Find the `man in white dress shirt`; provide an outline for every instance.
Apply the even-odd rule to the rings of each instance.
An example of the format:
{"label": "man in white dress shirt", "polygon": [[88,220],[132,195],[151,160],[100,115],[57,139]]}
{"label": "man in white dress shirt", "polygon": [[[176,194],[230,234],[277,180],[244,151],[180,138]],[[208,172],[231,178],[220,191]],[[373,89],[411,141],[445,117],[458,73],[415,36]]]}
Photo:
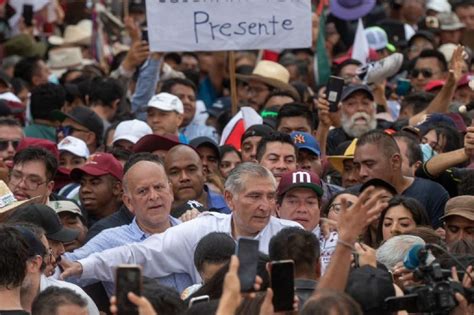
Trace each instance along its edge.
{"label": "man in white dress shirt", "polygon": [[283,228],[292,226],[303,227],[298,223],[272,217],[276,207],[276,181],[270,171],[264,167],[253,163],[243,163],[236,167],[230,174],[225,183],[225,200],[232,211],[231,215],[209,212],[203,213],[195,219],[168,229],[164,233],[152,235],[146,240],[140,243],[134,243],[97,253],[73,263],[63,260],[64,271],[61,277],[79,276],[83,279],[94,279],[108,282],[114,278],[114,270],[117,265],[126,263],[143,265],[143,276],[155,278],[166,276],[172,273],[188,273],[195,283],[199,283],[201,279],[193,263],[193,257],[195,248],[200,239],[211,232],[223,232],[229,234],[236,240],[240,237],[247,237],[257,239],[260,243],[259,248],[261,252],[268,253],[268,245],[271,238]]}

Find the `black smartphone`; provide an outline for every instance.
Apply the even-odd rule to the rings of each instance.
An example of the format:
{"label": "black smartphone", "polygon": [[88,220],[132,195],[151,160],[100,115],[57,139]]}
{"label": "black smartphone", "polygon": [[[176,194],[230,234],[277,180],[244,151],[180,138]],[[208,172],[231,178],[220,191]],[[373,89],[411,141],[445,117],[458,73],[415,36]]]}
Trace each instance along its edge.
{"label": "black smartphone", "polygon": [[407,295],[399,297],[390,297],[385,299],[385,304],[384,308],[388,311],[391,312],[395,312],[399,310],[404,310],[408,312],[409,313],[415,313],[418,311],[418,307],[416,294],[407,294]]}
{"label": "black smartphone", "polygon": [[196,304],[204,302],[209,302],[210,298],[209,295],[201,295],[203,296],[198,296],[190,299],[189,306],[190,307]]}
{"label": "black smartphone", "polygon": [[275,312],[288,311],[293,311],[294,297],[295,292],[294,287],[294,264],[293,260],[284,260],[280,261],[273,261],[270,265],[271,285],[273,292],[273,304]]}
{"label": "black smartphone", "polygon": [[127,296],[130,291],[140,296],[142,293],[142,271],[140,265],[118,265],[116,272],[116,291],[115,293],[117,300],[118,315],[139,315],[138,307],[128,300],[128,296]]}
{"label": "black smartphone", "polygon": [[327,99],[329,103],[330,108],[329,111],[332,112],[337,112],[338,110],[338,105],[340,101],[343,88],[345,83],[343,78],[335,76],[330,76],[330,78],[327,85],[326,93]]}
{"label": "black smartphone", "polygon": [[241,292],[249,292],[254,291],[255,280],[257,273],[257,268],[259,252],[259,241],[257,240],[242,237],[238,239],[236,250],[236,254],[239,259],[239,265],[238,274],[241,286]]}
{"label": "black smartphone", "polygon": [[147,41],[147,42],[149,41],[148,34],[148,29],[146,26],[142,28],[142,41]]}
{"label": "black smartphone", "polygon": [[22,14],[23,20],[26,26],[32,26],[33,24],[33,5],[29,4],[24,4],[23,7],[23,12]]}

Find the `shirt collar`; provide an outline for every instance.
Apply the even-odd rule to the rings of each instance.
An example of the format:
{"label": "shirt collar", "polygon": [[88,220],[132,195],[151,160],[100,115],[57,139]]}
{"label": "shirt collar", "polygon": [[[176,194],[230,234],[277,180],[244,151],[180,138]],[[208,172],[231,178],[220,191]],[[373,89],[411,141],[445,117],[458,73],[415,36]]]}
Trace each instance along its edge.
{"label": "shirt collar", "polygon": [[[130,223],[130,228],[133,234],[135,234],[140,235],[140,239],[143,240],[149,237],[152,234],[147,233],[142,230],[141,229],[136,221],[136,217],[134,217],[131,224]],[[180,220],[175,218],[171,216],[169,216],[170,223],[171,227],[175,226],[182,223]]]}

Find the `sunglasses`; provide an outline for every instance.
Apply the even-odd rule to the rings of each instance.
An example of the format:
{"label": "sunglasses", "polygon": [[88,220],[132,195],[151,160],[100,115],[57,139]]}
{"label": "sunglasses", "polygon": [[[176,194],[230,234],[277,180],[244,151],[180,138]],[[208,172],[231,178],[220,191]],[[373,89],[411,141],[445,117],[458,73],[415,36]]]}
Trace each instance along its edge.
{"label": "sunglasses", "polygon": [[424,78],[430,78],[433,76],[433,72],[431,69],[423,68],[421,69],[413,69],[411,72],[411,77],[415,78],[419,76],[420,72]]}
{"label": "sunglasses", "polygon": [[60,132],[66,137],[70,135],[76,131],[87,132],[89,132],[89,130],[76,128],[72,126],[68,125],[69,126],[61,126],[56,128],[57,134],[61,133]]}
{"label": "sunglasses", "polygon": [[8,149],[9,145],[10,145],[16,150],[19,144],[20,140],[0,140],[0,151],[3,151]]}

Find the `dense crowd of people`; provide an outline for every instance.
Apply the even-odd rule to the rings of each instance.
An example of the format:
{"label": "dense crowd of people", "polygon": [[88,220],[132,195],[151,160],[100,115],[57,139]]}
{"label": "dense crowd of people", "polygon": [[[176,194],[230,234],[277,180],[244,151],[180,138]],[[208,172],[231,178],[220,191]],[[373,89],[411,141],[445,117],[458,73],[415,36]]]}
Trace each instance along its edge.
{"label": "dense crowd of people", "polygon": [[[129,314],[368,314],[474,314],[474,0],[348,0],[312,1],[312,48],[223,52],[150,52],[146,17],[148,1],[24,0],[0,0],[0,314],[125,314],[123,304],[137,308]],[[242,272],[249,264],[239,249],[241,239],[257,241],[258,253],[250,263],[256,268],[254,290],[242,292]],[[138,265],[140,290],[118,295],[117,266]],[[282,292],[272,270],[272,265],[290,261],[291,289]],[[283,313],[276,309],[287,292],[294,304]],[[333,82],[344,82],[341,90]]]}

